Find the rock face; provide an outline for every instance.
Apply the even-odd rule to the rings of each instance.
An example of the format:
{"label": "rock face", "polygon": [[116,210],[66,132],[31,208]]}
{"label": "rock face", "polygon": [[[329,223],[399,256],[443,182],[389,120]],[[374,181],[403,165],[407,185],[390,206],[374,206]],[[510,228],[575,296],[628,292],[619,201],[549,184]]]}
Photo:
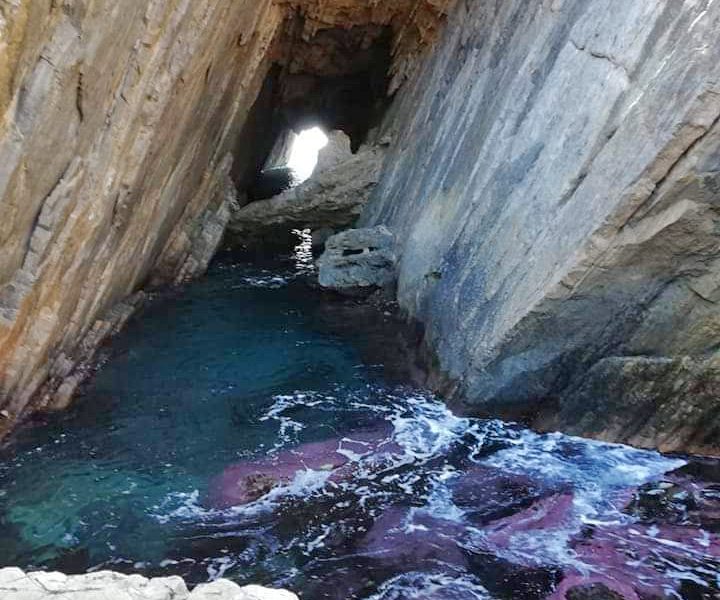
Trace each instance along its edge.
{"label": "rock face", "polygon": [[342,232],[328,239],[325,245],[325,251],[318,261],[320,286],[345,293],[367,292],[392,286],[396,279],[395,237],[384,225],[367,229],[355,229]]}
{"label": "rock face", "polygon": [[[97,345],[129,316],[138,291],[149,285],[178,282],[202,273],[220,243],[236,194],[230,176],[239,168],[242,147],[253,146],[245,128],[256,99],[271,73],[283,70],[299,78],[291,88],[306,98],[298,81],[310,72],[332,78],[333,50],[347,46],[346,57],[362,46],[364,34],[381,41],[396,78],[401,82],[440,29],[446,4],[433,1],[393,3],[392,7],[370,9],[354,1],[274,0],[144,0],[122,3],[106,0],[16,0],[0,7],[0,410],[9,417],[0,420],[0,434],[32,409],[66,405]],[[307,58],[304,64],[288,64],[292,56]],[[322,52],[295,52],[300,46]]]}
{"label": "rock face", "polygon": [[261,245],[287,239],[292,230],[302,229],[338,231],[352,225],[359,216],[379,178],[385,149],[378,147],[367,147],[349,159],[315,175],[302,184],[270,199],[251,203],[233,212],[228,228],[229,235],[241,243]]}
{"label": "rock face", "polygon": [[[387,224],[399,239],[399,301],[403,309],[426,325],[426,343],[437,352],[439,368],[455,385],[449,390],[474,412],[537,411],[546,398],[563,398],[597,362],[608,357],[711,357],[717,347],[720,291],[720,61],[720,5],[711,2],[639,0],[630,6],[617,0],[524,2],[512,0],[490,11],[484,3],[458,3],[442,42],[409,90],[404,91],[385,122],[384,130],[397,134],[384,173],[359,226]],[[692,448],[697,430],[673,428],[671,437],[659,438],[655,421],[638,427],[627,439],[665,448]],[[704,396],[694,398],[684,393],[673,406],[684,415],[708,410]],[[556,425],[570,430],[586,409],[568,395],[575,408],[562,413]],[[580,433],[597,433],[593,427],[577,427]],[[674,399],[656,387],[662,401]],[[706,415],[717,423],[717,409]],[[612,418],[628,418],[624,409]]]}
{"label": "rock face", "polygon": [[264,75],[264,58],[282,22],[283,11],[268,1],[199,0],[190,3],[171,0],[142,0],[134,3],[24,0],[3,5],[0,25],[3,47],[0,57],[0,377],[0,406],[12,416],[1,425],[8,425],[34,401],[34,406],[52,405],[59,387],[80,378],[78,370],[102,338],[97,332],[110,331],[127,317],[125,301],[147,282],[173,282],[202,272],[218,246],[229,215],[228,204],[234,193],[227,178],[233,160],[228,153]]}
{"label": "rock face", "polygon": [[293,170],[287,167],[275,167],[261,171],[253,185],[248,191],[249,200],[256,201],[269,199],[290,189],[296,184],[296,176]]}
{"label": "rock face", "polygon": [[351,141],[349,137],[343,131],[335,130],[328,134],[328,142],[326,146],[320,150],[316,167],[313,174],[318,175],[323,172],[333,168],[342,163],[352,158]]}
{"label": "rock face", "polygon": [[60,573],[26,573],[16,568],[0,569],[0,594],[3,600],[43,600],[56,599],[79,600],[298,600],[296,595],[286,591],[269,589],[256,586],[240,587],[228,580],[220,580],[210,584],[200,585],[191,594],[182,579],[178,577],[147,579],[138,575],[128,576],[106,571],[77,576],[67,576]]}
{"label": "rock face", "polygon": [[566,392],[559,410],[537,419],[537,425],[546,431],[561,428],[572,434],[588,435],[610,441],[617,441],[645,447],[656,447],[663,451],[683,449],[703,454],[717,453],[720,431],[720,365],[717,360],[699,361],[689,358],[610,357],[602,360],[593,366],[577,387]]}

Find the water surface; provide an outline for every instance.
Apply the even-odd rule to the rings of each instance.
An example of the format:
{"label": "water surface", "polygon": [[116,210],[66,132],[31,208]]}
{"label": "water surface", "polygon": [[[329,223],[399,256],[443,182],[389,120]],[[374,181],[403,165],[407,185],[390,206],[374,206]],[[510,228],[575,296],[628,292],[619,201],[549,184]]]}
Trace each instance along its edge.
{"label": "water surface", "polygon": [[[559,435],[538,435],[510,423],[456,417],[436,397],[407,385],[390,359],[397,351],[385,317],[339,309],[283,265],[267,271],[228,259],[219,261],[208,276],[173,297],[156,300],[111,343],[109,358],[72,410],[23,429],[0,456],[0,564],[78,572],[109,568],[153,576],[178,574],[195,583],[222,576],[241,582],[285,586],[310,599],[390,599],[561,598],[572,585],[600,582],[632,599],[658,597],[715,598],[720,591],[720,488],[714,480],[715,462],[685,468],[686,460]],[[295,463],[305,464],[269,493],[239,507],[232,503],[239,474],[265,468],[271,478]]]}

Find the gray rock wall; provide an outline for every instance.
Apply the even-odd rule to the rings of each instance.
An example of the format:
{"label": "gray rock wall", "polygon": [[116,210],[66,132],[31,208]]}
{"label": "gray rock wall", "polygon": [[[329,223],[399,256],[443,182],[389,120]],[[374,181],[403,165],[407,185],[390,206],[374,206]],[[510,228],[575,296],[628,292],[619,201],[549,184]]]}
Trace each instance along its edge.
{"label": "gray rock wall", "polygon": [[712,355],[719,338],[720,260],[720,5],[710,0],[542,0],[483,1],[458,3],[440,46],[410,90],[398,101],[384,127],[396,138],[382,177],[360,225],[388,224],[400,241],[399,300],[404,310],[425,324],[427,340],[438,356],[440,369],[456,383],[455,393],[477,412],[533,412],[545,398],[561,395],[595,363],[606,356]]}

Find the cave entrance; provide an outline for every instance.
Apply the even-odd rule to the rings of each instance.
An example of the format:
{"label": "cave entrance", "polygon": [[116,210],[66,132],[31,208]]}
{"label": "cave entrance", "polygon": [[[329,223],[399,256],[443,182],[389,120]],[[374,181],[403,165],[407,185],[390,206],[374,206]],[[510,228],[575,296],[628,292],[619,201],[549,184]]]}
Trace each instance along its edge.
{"label": "cave entrance", "polygon": [[[329,184],[321,186],[327,205],[309,187],[297,188],[297,194],[280,195],[316,174],[336,169],[359,153],[360,147],[371,146],[376,142],[381,123],[392,100],[390,85],[393,54],[393,31],[391,26],[369,24],[346,27],[331,27],[307,33],[303,17],[297,16],[288,22],[286,30],[280,37],[259,94],[237,138],[231,175],[237,194],[226,238],[228,246],[248,249],[265,254],[283,254],[298,243],[294,232],[312,231],[313,242],[318,249],[331,234],[353,225],[359,212],[352,198],[362,198],[367,186],[358,188],[358,194],[334,192],[345,184],[335,171],[328,178]],[[355,170],[347,172],[351,183],[362,178]],[[277,198],[277,202],[263,202]]]}

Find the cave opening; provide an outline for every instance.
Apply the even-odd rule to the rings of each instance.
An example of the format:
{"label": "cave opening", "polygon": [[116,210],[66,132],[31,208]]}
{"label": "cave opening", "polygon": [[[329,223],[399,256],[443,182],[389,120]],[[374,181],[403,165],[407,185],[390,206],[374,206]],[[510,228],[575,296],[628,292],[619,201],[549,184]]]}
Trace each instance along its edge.
{"label": "cave opening", "polygon": [[349,137],[351,149],[354,153],[372,137],[392,99],[389,93],[392,58],[392,31],[390,27],[371,24],[324,29],[309,37],[303,34],[305,23],[301,16],[296,15],[286,24],[286,30],[276,45],[275,58],[267,73],[261,89],[236,143],[232,175],[240,205],[269,198],[278,190],[283,191],[282,179],[291,175],[286,171],[274,171],[271,175],[279,178],[279,187],[257,184],[264,171],[279,169],[296,169],[295,185],[304,181],[312,174],[317,152],[325,145],[324,136],[333,131],[342,131]]}
{"label": "cave opening", "polygon": [[297,183],[301,183],[310,178],[317,165],[320,151],[327,146],[329,140],[325,132],[319,127],[313,127],[301,131],[293,140],[288,160],[285,166],[291,169],[295,174]]}

